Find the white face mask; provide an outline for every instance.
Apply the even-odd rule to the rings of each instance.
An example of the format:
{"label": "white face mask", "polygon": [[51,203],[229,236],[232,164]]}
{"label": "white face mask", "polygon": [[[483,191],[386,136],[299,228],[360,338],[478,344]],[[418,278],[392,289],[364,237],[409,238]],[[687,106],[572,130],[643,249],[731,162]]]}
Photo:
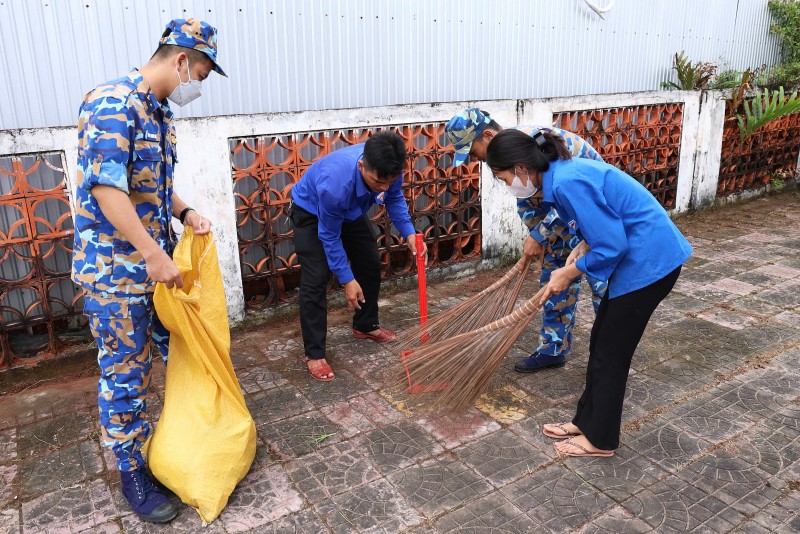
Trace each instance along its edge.
{"label": "white face mask", "polygon": [[510,193],[517,198],[524,199],[533,196],[540,188],[534,185],[533,184],[530,175],[526,172],[528,180],[526,184],[522,184],[521,180],[517,175],[516,167],[514,170],[514,177],[511,184],[506,186]]}
{"label": "white face mask", "polygon": [[167,98],[179,106],[184,106],[194,100],[201,96],[201,80],[191,80],[190,67],[187,57],[187,69],[188,81],[186,82],[181,81],[180,73],[176,70],[179,80],[179,84]]}

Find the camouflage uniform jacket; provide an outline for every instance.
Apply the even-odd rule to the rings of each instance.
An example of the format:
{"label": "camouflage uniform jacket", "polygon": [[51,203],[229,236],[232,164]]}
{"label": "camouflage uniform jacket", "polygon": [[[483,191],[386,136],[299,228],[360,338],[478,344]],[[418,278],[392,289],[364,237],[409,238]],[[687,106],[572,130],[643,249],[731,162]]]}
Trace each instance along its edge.
{"label": "camouflage uniform jacket", "polygon": [[166,102],[158,102],[139,72],[135,70],[126,76],[103,84],[87,94],[80,108],[78,136],[77,192],[75,202],[75,225],[72,279],[87,291],[118,295],[139,295],[154,292],[154,282],[148,278],[143,257],[115,228],[102,213],[91,191],[95,185],[111,186],[127,193],[143,225],[153,239],[168,253],[173,249],[174,237],[171,227],[172,209],[173,172],[176,161],[173,115]]}
{"label": "camouflage uniform jacket", "polygon": [[[580,242],[581,238],[559,218],[555,208],[542,200],[542,190],[540,189],[532,197],[517,200],[517,207],[519,216],[527,227],[531,236],[544,246],[551,244],[551,239],[560,238],[572,249]],[[603,161],[598,152],[585,140],[579,136],[567,131],[552,127],[542,127],[538,129],[544,132],[551,132],[564,138],[566,145],[572,156]],[[520,125],[517,129],[531,136],[534,128]]]}

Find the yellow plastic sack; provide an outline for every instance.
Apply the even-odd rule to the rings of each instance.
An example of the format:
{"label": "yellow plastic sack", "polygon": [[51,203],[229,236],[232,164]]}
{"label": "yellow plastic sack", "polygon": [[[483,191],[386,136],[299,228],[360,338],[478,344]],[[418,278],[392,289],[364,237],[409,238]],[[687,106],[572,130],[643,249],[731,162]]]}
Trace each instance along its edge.
{"label": "yellow plastic sack", "polygon": [[171,334],[166,375],[165,400],[160,419],[145,449],[149,467],[157,479],[180,497],[183,502],[197,510],[204,524],[211,523],[221,512],[238,482],[248,473],[256,452],[256,427],[247,407],[230,360],[230,336],[224,291],[213,234],[198,236],[187,226],[172,257],[183,277],[183,288],[169,289],[161,283],[157,285],[154,297],[158,317]]}

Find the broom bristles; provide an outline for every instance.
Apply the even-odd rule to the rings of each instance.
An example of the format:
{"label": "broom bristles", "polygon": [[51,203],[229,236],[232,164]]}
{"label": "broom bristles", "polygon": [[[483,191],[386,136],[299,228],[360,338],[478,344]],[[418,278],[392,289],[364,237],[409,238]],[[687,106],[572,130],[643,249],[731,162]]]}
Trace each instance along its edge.
{"label": "broom bristles", "polygon": [[543,289],[512,313],[478,329],[437,342],[424,344],[405,356],[403,373],[404,379],[393,386],[405,388],[409,383],[435,386],[446,385],[445,389],[439,392],[418,394],[412,403],[414,407],[429,411],[462,412],[470,407],[479,396],[485,391],[489,381],[517,340],[539,310],[537,302],[543,293]]}
{"label": "broom bristles", "polygon": [[472,297],[428,319],[426,323],[412,327],[400,333],[395,345],[401,350],[410,349],[420,344],[423,338],[428,344],[443,341],[484,326],[508,314],[512,311],[527,275],[531,258],[523,256],[503,277]]}

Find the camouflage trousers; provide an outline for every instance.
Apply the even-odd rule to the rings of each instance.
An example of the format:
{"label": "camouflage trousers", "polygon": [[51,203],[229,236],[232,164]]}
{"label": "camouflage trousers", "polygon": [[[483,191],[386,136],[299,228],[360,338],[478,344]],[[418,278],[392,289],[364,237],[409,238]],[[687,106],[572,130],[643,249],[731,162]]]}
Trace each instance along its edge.
{"label": "camouflage trousers", "polygon": [[146,465],[140,450],[152,430],[146,416],[146,397],[151,380],[152,344],[157,346],[166,364],[169,337],[169,333],[157,319],[153,303],[152,294],[124,296],[86,293],[84,311],[88,318],[91,330],[98,347],[98,362],[101,373],[98,388],[98,402],[103,442],[116,454],[118,470],[130,471]]}
{"label": "camouflage trousers", "polygon": [[[575,321],[576,309],[581,286],[582,276],[574,281],[564,292],[550,297],[546,302],[542,311],[543,323],[539,338],[539,344],[535,351],[542,355],[553,356],[561,355],[566,356],[570,350],[572,338],[572,330]],[[558,237],[551,248],[545,250],[540,280],[540,286],[544,286],[549,280],[551,273],[555,270],[564,266],[572,248],[568,243]],[[586,275],[592,291],[592,301],[596,315],[603,296],[607,288],[607,281],[600,280],[590,276]]]}

